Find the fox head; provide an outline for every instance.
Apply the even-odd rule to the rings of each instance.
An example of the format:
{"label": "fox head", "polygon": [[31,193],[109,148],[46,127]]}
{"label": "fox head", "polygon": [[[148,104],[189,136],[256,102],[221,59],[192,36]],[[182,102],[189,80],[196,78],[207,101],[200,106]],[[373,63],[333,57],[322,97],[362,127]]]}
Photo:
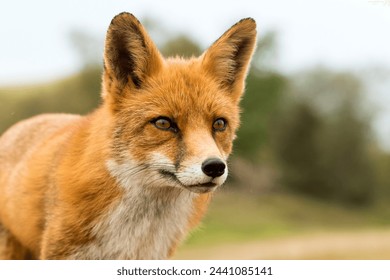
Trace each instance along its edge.
{"label": "fox head", "polygon": [[124,185],[135,184],[154,187],[173,187],[184,188],[197,193],[203,193],[212,191],[225,182],[228,174],[227,159],[232,150],[232,145],[239,122],[239,102],[244,90],[245,80],[256,41],[256,25],[253,19],[244,19],[234,25],[228,30],[199,57],[186,60],[179,58],[164,59],[142,25],[131,13],[121,13],[112,20],[107,33],[104,53],[103,94],[104,104],[109,110],[113,119],[111,153],[107,166],[111,174]]}

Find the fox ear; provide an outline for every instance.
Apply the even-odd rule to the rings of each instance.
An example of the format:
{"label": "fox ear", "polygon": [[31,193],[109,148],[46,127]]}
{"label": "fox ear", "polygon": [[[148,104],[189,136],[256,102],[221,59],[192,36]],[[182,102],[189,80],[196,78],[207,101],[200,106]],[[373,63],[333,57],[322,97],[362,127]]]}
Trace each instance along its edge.
{"label": "fox ear", "polygon": [[141,88],[146,79],[161,69],[163,61],[161,56],[158,50],[141,24],[131,13],[121,13],[113,18],[107,32],[104,53],[104,70],[103,83],[107,92],[112,93],[112,89],[106,87],[113,86],[114,81],[116,86],[116,91],[126,86],[133,88]]}
{"label": "fox ear", "polygon": [[233,98],[237,100],[241,97],[245,85],[245,81],[252,55],[254,51],[256,43],[256,22],[251,18],[247,18],[240,21],[234,25],[228,30],[215,42],[211,46],[202,56],[202,64],[207,73],[212,76],[222,88],[230,92],[231,92]]}

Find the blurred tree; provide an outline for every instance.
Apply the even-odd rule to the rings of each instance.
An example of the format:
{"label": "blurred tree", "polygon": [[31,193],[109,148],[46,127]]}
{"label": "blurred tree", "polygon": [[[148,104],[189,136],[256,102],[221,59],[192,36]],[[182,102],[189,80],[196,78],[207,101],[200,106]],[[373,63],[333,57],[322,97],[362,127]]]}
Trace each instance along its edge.
{"label": "blurred tree", "polygon": [[234,152],[239,156],[256,163],[261,160],[260,153],[268,146],[269,140],[269,124],[281,101],[284,93],[287,82],[286,78],[276,73],[261,74],[255,70],[249,74],[245,93],[241,103],[242,112],[241,117],[241,125],[237,134],[238,136],[234,144]]}
{"label": "blurred tree", "polygon": [[325,175],[323,179],[325,188],[329,190],[333,199],[357,205],[365,204],[371,202],[374,197],[377,184],[374,172],[374,162],[369,152],[371,133],[367,121],[360,118],[355,114],[354,109],[349,102],[346,102],[335,115],[333,119],[329,119],[327,125],[321,135],[320,147],[322,170]]}
{"label": "blurred tree", "polygon": [[274,122],[272,134],[273,138],[272,145],[275,153],[279,160],[283,178],[283,184],[296,191],[316,196],[325,196],[329,190],[325,190],[321,185],[321,171],[318,160],[319,156],[318,143],[318,138],[322,123],[321,117],[318,114],[310,105],[304,102],[302,102],[291,105],[283,111],[278,120]]}
{"label": "blurred tree", "polygon": [[182,35],[171,39],[166,42],[161,49],[162,54],[166,57],[175,56],[181,56],[187,58],[194,56],[199,56],[201,53],[201,49],[198,44],[193,41],[188,37],[184,35]]}
{"label": "blurred tree", "polygon": [[342,73],[335,73],[322,69],[307,72],[296,79],[292,79],[290,90],[295,99],[286,103],[288,108],[283,111],[273,127],[273,149],[280,164],[285,185],[291,189],[314,196],[343,202],[355,205],[363,205],[371,202],[375,193],[376,179],[373,170],[374,163],[369,150],[371,143],[371,135],[369,119],[364,112],[362,103],[362,88],[358,80],[353,75]]}

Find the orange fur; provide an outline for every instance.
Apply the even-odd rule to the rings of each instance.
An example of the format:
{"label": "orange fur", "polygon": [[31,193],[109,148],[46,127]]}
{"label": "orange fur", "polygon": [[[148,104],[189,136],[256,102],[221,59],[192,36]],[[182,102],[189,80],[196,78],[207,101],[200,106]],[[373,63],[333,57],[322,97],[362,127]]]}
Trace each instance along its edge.
{"label": "orange fur", "polygon": [[[225,162],[232,149],[232,142],[239,124],[239,102],[256,40],[255,22],[251,19],[244,19],[225,32],[201,57],[185,60],[178,58],[165,60],[161,55],[138,20],[132,14],[122,13],[113,19],[108,30],[106,39],[102,88],[103,104],[88,116],[58,114],[38,116],[17,124],[4,133],[0,139],[0,259],[38,258],[37,259],[157,259],[170,257],[186,232],[198,224],[205,212],[212,192],[226,179],[227,170],[222,170],[221,174],[211,175],[203,167],[209,158],[225,168]],[[219,130],[214,129],[214,123],[222,118],[226,126]],[[161,127],[157,121],[161,120],[168,128]]]}

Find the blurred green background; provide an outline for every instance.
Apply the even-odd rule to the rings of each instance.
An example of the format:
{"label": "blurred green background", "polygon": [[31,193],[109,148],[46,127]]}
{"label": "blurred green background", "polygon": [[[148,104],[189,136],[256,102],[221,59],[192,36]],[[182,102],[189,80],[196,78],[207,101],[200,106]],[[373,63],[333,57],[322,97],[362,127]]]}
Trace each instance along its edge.
{"label": "blurred green background", "polygon": [[[276,31],[261,35],[248,78],[246,92],[242,102],[242,123],[229,164],[231,174],[226,184],[216,193],[209,210],[200,228],[194,231],[180,248],[175,258],[198,259],[390,259],[390,153],[379,145],[372,127],[373,108],[367,100],[368,92],[365,80],[357,72],[338,71],[321,67],[314,67],[289,75],[283,74],[271,65],[278,48]],[[25,86],[11,86],[0,88],[0,134],[17,121],[40,113],[59,112],[87,114],[100,104],[101,58],[98,54],[96,40],[86,32],[78,31],[70,33],[69,40],[82,61],[80,71],[68,77],[48,83]],[[169,34],[158,46],[165,56],[176,55],[188,56],[201,54],[202,48],[189,36]],[[153,32],[159,24],[145,18],[147,28]]]}

